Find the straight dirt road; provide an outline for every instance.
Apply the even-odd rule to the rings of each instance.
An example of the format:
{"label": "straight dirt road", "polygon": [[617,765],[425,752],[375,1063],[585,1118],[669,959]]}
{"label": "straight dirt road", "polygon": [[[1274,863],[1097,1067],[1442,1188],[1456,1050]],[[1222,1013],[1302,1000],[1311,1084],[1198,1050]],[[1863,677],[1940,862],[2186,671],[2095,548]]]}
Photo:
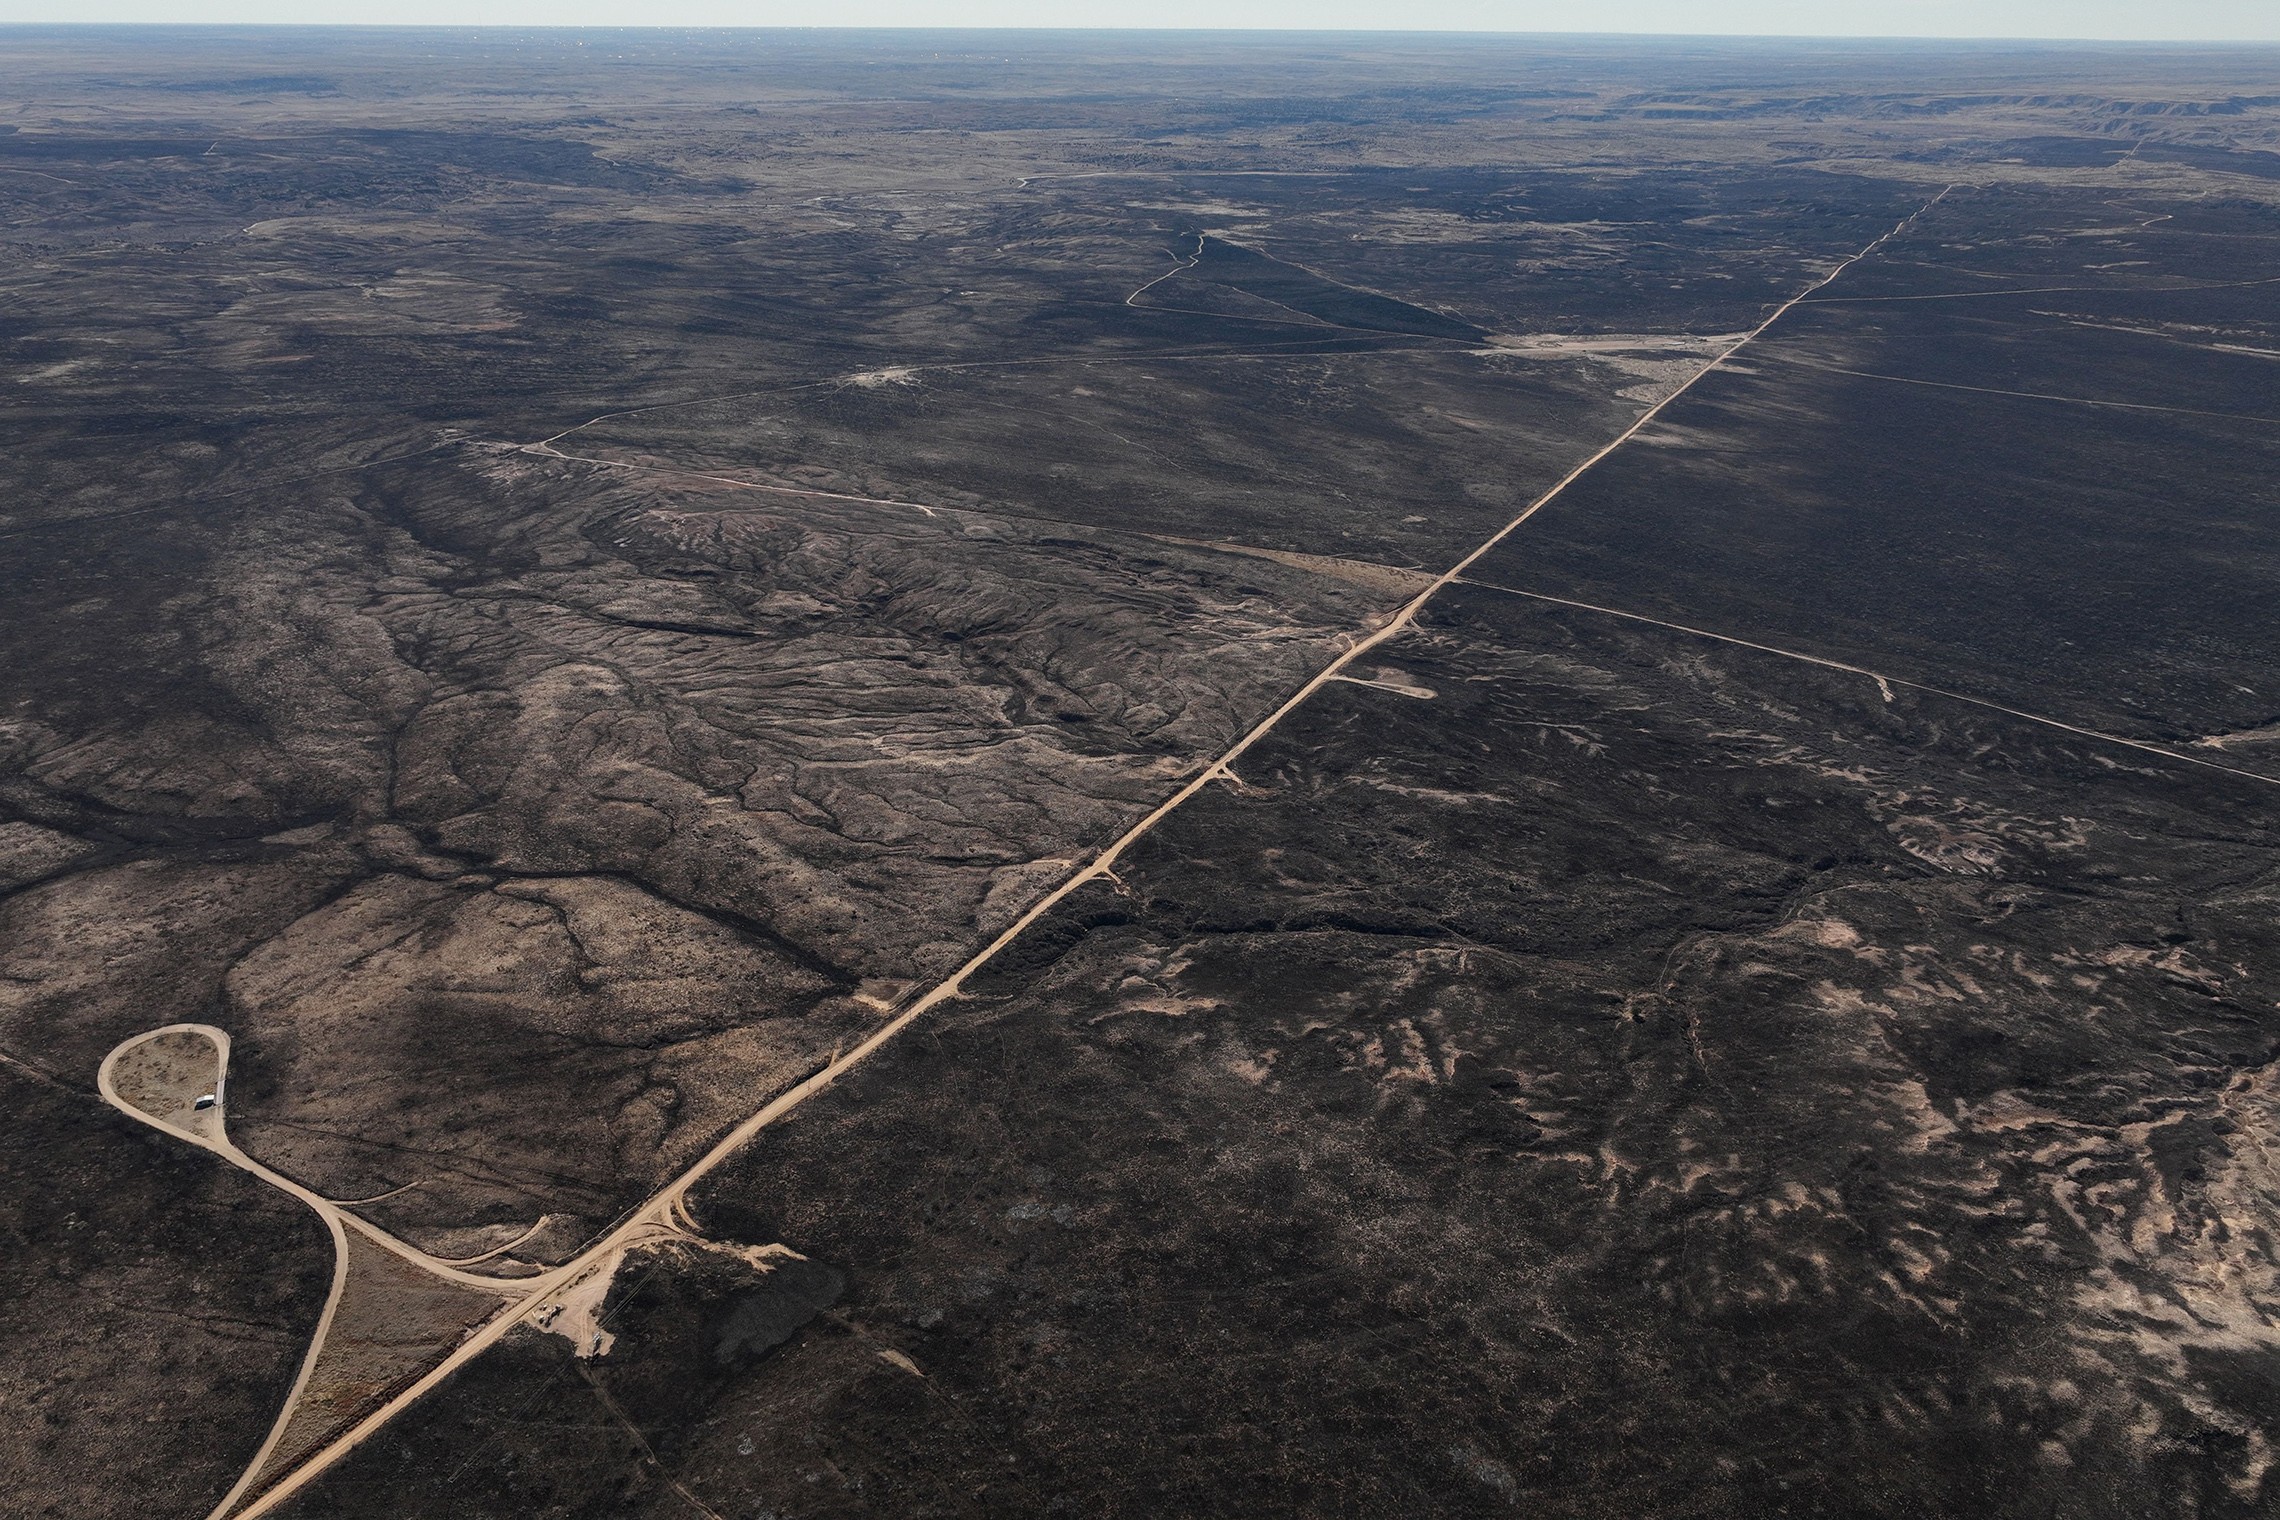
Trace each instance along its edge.
{"label": "straight dirt road", "polygon": [[1715,356],[1418,593],[1380,626],[1363,635],[1171,795],[1048,893],[944,980],[911,1002],[875,1032],[757,1111],[607,1234],[548,1277],[514,1308],[490,1321],[424,1376],[288,1473],[240,1513],[248,1519],[269,1513],[557,1296],[598,1274],[613,1273],[628,1251],[651,1240],[686,1234],[688,1191],[758,1135],[860,1064],[930,1011],[960,996],[968,980],[1084,884],[1112,876],[1117,860],[1205,787],[1232,775],[1233,765],[1364,655],[1409,630],[1421,610],[1567,489],[1652,424],[1665,410],[1805,301],[1908,229],[1957,187],[1950,185],[1885,234],[1844,260]]}

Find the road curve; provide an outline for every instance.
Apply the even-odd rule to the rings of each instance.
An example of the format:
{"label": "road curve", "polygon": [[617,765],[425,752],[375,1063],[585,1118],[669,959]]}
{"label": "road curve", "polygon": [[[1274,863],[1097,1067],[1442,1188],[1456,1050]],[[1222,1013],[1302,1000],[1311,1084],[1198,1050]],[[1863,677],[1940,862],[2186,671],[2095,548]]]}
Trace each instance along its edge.
{"label": "road curve", "polygon": [[548,1277],[530,1280],[532,1295],[485,1325],[427,1374],[301,1463],[245,1510],[238,1520],[258,1520],[528,1318],[557,1288],[615,1268],[627,1250],[650,1240],[682,1236],[689,1190],[765,1129],[835,1082],[935,1007],[962,996],[966,981],[1066,898],[1094,879],[1113,879],[1115,864],[1127,850],[1206,786],[1231,776],[1234,763],[1366,652],[1407,631],[1423,608],[1572,485],[1652,423],[1667,408],[1794,309],[1908,229],[1956,188],[1952,183],[1892,229],[1841,262],[1716,356],[1422,590],[1375,630],[1353,641],[1343,652],[1173,794],[1032,906],[941,983],[905,1006],[871,1035],[759,1109],[612,1230]]}
{"label": "road curve", "polygon": [[294,1382],[271,1429],[233,1487],[207,1517],[222,1520],[232,1512],[269,1462],[293,1417],[319,1361],[348,1280],[348,1228],[353,1228],[376,1244],[434,1276],[499,1295],[511,1310],[558,1285],[567,1269],[533,1278],[501,1279],[457,1270],[457,1266],[430,1256],[300,1184],[272,1170],[237,1148],[226,1133],[226,1106],[218,1101],[210,1111],[212,1134],[203,1134],[143,1109],[121,1095],[115,1082],[120,1059],[142,1046],[167,1035],[192,1034],[204,1038],[215,1048],[214,1094],[225,1095],[231,1048],[230,1035],[216,1026],[196,1023],[176,1023],[145,1031],[118,1044],[103,1060],[97,1071],[97,1090],[104,1101],[123,1113],[178,1140],[215,1155],[302,1202],[324,1222],[334,1246],[334,1266],[327,1298]]}

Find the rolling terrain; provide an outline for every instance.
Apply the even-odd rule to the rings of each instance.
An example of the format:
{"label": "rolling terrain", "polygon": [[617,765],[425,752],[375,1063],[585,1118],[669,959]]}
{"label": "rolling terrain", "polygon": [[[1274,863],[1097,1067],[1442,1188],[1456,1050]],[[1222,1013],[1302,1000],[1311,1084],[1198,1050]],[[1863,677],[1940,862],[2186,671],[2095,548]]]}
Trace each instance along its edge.
{"label": "rolling terrain", "polygon": [[49,1516],[1420,1514],[2247,1516],[2267,1512],[2280,1416],[2272,1073],[2280,1052],[2280,739],[2272,441],[2280,427],[2280,55],[1342,38],[24,31],[0,67],[1,493],[0,1078],[21,1094],[0,1158],[12,1276],[0,1398],[34,1414],[4,1447]]}

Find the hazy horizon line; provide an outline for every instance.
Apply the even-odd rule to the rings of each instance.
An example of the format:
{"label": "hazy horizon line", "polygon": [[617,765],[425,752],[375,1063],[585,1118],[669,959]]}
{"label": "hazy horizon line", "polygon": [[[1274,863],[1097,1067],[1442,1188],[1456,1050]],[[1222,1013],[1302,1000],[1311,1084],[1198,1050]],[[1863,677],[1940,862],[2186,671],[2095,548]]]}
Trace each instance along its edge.
{"label": "hazy horizon line", "polygon": [[1257,25],[1031,25],[844,23],[705,24],[688,22],[474,21],[274,21],[162,19],[38,20],[0,17],[0,30],[102,31],[165,30],[295,32],[804,33],[869,33],[1001,35],[1079,35],[1391,37],[1401,36],[1596,39],[1631,41],[1762,43],[1921,44],[1978,47],[2030,44],[2107,48],[2251,47],[2280,50],[2280,39],[2236,36],[2176,37],[2119,37],[2021,33],[2016,35],[1806,32],[1701,32],[1565,28],[1491,28],[1446,26],[1324,27]]}

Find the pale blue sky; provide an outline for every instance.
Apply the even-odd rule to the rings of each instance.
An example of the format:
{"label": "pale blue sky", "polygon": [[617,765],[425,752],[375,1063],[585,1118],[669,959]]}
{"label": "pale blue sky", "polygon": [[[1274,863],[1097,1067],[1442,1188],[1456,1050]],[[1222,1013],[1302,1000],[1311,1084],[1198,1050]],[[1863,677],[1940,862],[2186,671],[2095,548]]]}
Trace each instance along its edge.
{"label": "pale blue sky", "polygon": [[305,0],[0,0],[0,22],[116,21],[325,22],[419,24],[759,26],[1106,26],[1363,28],[1813,35],[2280,41],[2280,0],[327,0],[322,5]]}

